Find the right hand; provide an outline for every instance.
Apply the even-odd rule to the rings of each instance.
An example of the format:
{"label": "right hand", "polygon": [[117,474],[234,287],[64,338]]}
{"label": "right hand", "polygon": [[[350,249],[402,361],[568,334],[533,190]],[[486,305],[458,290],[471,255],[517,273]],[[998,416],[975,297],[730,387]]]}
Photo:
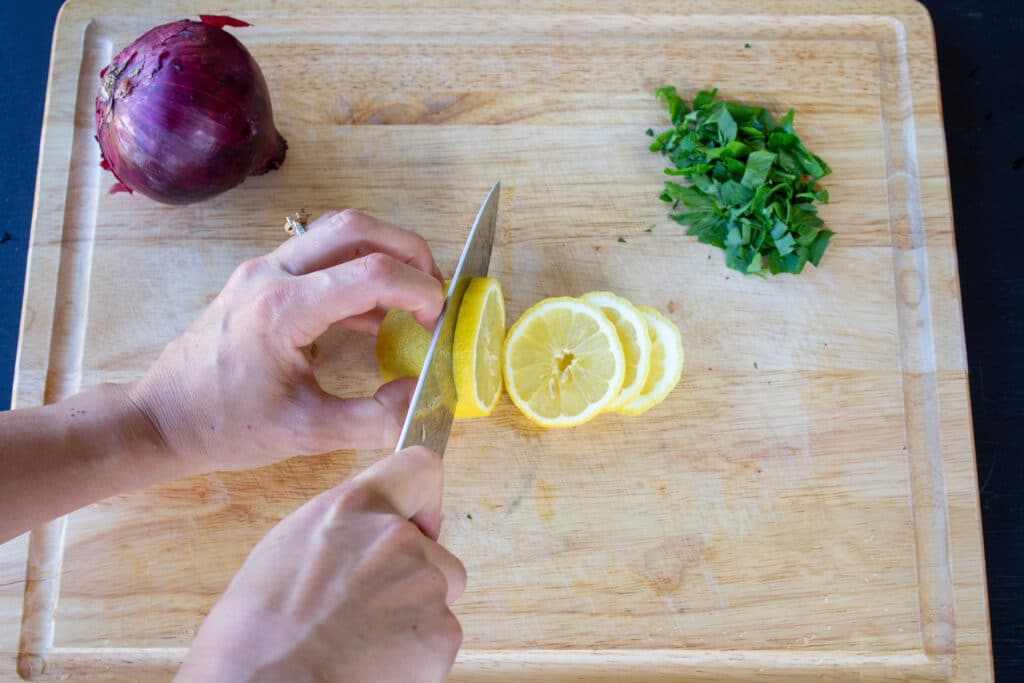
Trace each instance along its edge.
{"label": "right hand", "polygon": [[448,606],[462,594],[467,579],[462,562],[436,542],[440,530],[442,470],[440,457],[424,447],[414,447],[386,457],[344,485],[321,494],[283,520],[259,542],[203,624],[177,678],[181,681],[364,681],[408,683],[444,681],[462,641],[461,627]]}

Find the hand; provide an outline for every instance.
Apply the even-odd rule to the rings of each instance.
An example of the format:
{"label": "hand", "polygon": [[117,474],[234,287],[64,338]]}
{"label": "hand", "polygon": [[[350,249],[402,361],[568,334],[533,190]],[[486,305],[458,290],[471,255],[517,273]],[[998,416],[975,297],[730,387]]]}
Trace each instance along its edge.
{"label": "hand", "polygon": [[445,680],[462,640],[461,628],[448,606],[462,594],[467,579],[461,562],[435,541],[440,527],[442,472],[440,457],[423,447],[414,447],[381,460],[348,483],[316,497],[280,523],[256,546],[204,623],[177,677],[183,681],[362,681],[414,683]]}
{"label": "hand", "polygon": [[129,397],[150,421],[169,451],[182,463],[181,474],[256,467],[299,454],[317,454],[341,448],[380,448],[395,444],[413,385],[407,379],[383,386],[373,398],[341,399],[327,393],[318,385],[303,349],[336,322],[374,333],[389,306],[411,311],[420,323],[432,329],[443,303],[441,278],[426,241],[412,233],[352,210],[328,213],[311,224],[305,234],[289,239],[271,254],[242,263],[219,295],[187,332],[171,343],[144,377],[129,388]]}

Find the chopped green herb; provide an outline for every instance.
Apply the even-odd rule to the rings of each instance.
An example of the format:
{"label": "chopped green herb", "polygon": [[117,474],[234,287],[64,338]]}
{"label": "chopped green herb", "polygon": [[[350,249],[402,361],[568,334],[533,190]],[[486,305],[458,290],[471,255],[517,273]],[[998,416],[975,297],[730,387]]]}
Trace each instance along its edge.
{"label": "chopped green herb", "polygon": [[743,273],[761,276],[780,273],[800,273],[808,261],[817,268],[833,234],[817,214],[816,202],[828,203],[828,193],[816,183],[832,171],[823,160],[809,152],[793,129],[793,109],[777,121],[763,108],[725,101],[716,101],[717,89],[698,92],[690,108],[672,85],[657,89],[655,96],[666,104],[673,127],[655,135],[649,149],[668,158],[673,167],[664,169],[666,175],[684,177],[690,184],[666,181],[660,198],[673,206],[669,218],[687,227],[687,234],[696,236],[699,241],[725,250],[727,267]]}
{"label": "chopped green herb", "polygon": [[472,515],[467,513],[466,517],[467,517],[468,520],[472,520],[473,519]]}
{"label": "chopped green herb", "polygon": [[626,244],[627,242],[627,240],[625,238],[621,237],[619,237],[617,241],[620,243]]}
{"label": "chopped green herb", "polygon": [[651,225],[646,228],[645,229],[644,231],[648,233],[652,232],[655,226],[653,225]]}
{"label": "chopped green herb", "polygon": [[744,46],[745,49],[749,49],[751,47],[750,43],[745,43]]}
{"label": "chopped green herb", "polygon": [[654,133],[653,129],[649,128],[646,131],[646,135],[650,137],[654,137]]}
{"label": "chopped green herb", "polygon": [[758,363],[755,361],[753,364],[754,368],[757,369],[758,369]]}

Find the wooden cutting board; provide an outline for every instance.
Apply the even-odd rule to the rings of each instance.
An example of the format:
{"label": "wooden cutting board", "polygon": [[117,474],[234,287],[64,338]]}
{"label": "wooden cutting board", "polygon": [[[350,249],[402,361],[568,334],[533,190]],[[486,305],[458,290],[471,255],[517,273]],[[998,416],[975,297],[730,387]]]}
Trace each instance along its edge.
{"label": "wooden cutting board", "polygon": [[[497,179],[504,189],[491,273],[503,281],[511,320],[542,297],[608,289],[667,312],[682,328],[688,362],[682,383],[665,403],[641,418],[603,417],[582,428],[546,432],[532,427],[505,398],[493,418],[456,424],[446,459],[445,542],[467,565],[470,586],[457,607],[466,636],[453,681],[540,680],[991,680],[991,656],[963,332],[932,27],[924,9],[909,0],[776,2],[680,1],[558,3],[461,0],[315,2],[254,0],[212,6],[183,1],[72,0],[60,14],[54,43],[15,394],[18,408],[53,401],[96,382],[133,380],[199,314],[241,260],[271,250],[283,239],[282,218],[297,209],[359,208],[422,232],[444,268],[451,269],[479,203]],[[0,548],[0,676],[14,678],[16,658],[26,676],[145,680],[169,680],[204,616],[258,538],[299,504],[382,456],[380,452],[340,452],[242,473],[211,474],[106,499]],[[92,130],[97,74],[117,50],[151,26],[202,10],[239,15],[255,27],[235,30],[263,67],[290,150],[283,168],[197,207],[165,207],[139,197],[109,196]],[[658,200],[664,160],[648,152],[644,130],[667,123],[652,91],[667,83],[688,93],[714,84],[729,98],[797,111],[797,131],[834,169],[823,217],[837,234],[820,269],[762,280],[725,269],[722,254],[683,235]],[[343,395],[367,394],[378,384],[371,339],[333,330],[318,342],[317,371],[325,386]]]}

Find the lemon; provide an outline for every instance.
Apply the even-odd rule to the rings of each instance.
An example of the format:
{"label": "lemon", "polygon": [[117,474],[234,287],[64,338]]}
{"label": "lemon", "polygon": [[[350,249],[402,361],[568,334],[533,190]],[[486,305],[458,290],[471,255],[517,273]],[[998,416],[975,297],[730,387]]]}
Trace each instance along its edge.
{"label": "lemon", "polygon": [[502,351],[505,335],[505,309],[502,291],[498,281],[491,278],[475,278],[470,281],[460,306],[456,323],[453,347],[453,367],[455,384],[458,398],[455,411],[456,418],[489,416],[497,404],[502,388]]}
{"label": "lemon", "polygon": [[619,407],[616,412],[627,415],[640,415],[664,400],[680,380],[684,361],[684,352],[680,332],[677,326],[652,307],[640,306],[639,310],[647,322],[652,347],[650,371],[641,392],[631,401]]}
{"label": "lemon", "polygon": [[507,392],[515,404],[528,419],[543,427],[565,427],[581,424],[595,417],[614,401],[620,393],[625,375],[625,355],[615,327],[597,307],[579,299],[561,297],[546,299],[526,311],[512,327],[505,341],[504,375]]}
{"label": "lemon", "polygon": [[390,309],[379,327],[376,343],[376,355],[381,376],[385,382],[406,377],[417,378],[420,374],[431,339],[432,333],[421,326],[414,318],[412,313],[396,309]]}
{"label": "lemon", "polygon": [[[497,403],[502,387],[501,356],[505,333],[505,311],[502,291],[497,280],[486,278],[473,278],[467,287],[457,316],[452,354],[453,376],[458,397],[454,415],[461,418],[490,415]],[[432,334],[416,322],[411,313],[392,308],[386,315],[379,329],[376,344],[376,354],[381,377],[387,382],[404,377],[417,378],[421,372]]]}
{"label": "lemon", "polygon": [[651,342],[646,321],[640,311],[627,300],[609,292],[591,292],[580,297],[585,301],[598,307],[615,326],[624,350],[626,366],[623,387],[619,395],[606,410],[612,411],[629,403],[641,393],[650,370]]}

